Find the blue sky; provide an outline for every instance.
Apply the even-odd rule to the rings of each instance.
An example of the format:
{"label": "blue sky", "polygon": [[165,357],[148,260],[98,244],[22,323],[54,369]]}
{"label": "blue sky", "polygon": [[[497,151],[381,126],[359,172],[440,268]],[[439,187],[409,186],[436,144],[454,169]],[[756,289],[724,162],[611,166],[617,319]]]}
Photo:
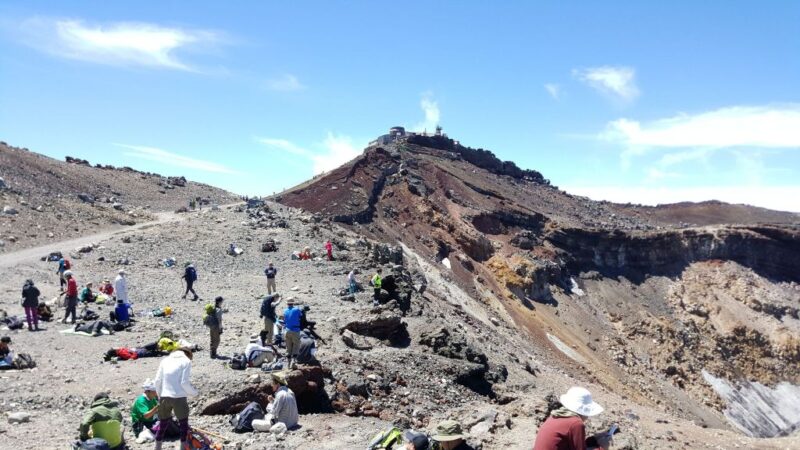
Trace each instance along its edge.
{"label": "blue sky", "polygon": [[0,140],[58,158],[71,155],[106,164],[127,165],[164,174],[179,174],[245,194],[266,194],[291,186],[358,155],[368,141],[394,125],[430,130],[439,122],[448,134],[469,146],[486,148],[525,167],[539,170],[561,188],[594,198],[645,203],[716,199],[800,212],[800,1],[724,1],[618,2],[332,2],[12,2],[0,3]]}

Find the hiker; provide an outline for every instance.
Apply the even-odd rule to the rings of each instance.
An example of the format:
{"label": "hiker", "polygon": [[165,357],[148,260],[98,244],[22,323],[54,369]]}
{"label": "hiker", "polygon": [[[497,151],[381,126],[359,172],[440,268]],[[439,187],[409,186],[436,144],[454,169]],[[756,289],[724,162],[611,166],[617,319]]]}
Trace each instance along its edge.
{"label": "hiker", "polygon": [[332,261],[333,260],[332,249],[332,243],[329,238],[324,245],[327,253],[327,257],[329,261]]}
{"label": "hiker", "polygon": [[82,322],[75,325],[74,330],[75,332],[79,332],[88,333],[95,337],[102,335],[103,328],[104,329],[108,330],[109,334],[114,334],[114,331],[112,325],[105,321],[93,321],[95,322],[85,323]]}
{"label": "hiker", "polygon": [[14,355],[10,348],[12,341],[9,336],[3,336],[0,340],[0,368],[11,368],[14,359]]}
{"label": "hiker", "polygon": [[104,392],[96,394],[89,409],[85,414],[79,428],[79,440],[84,441],[90,439],[89,433],[91,429],[91,437],[105,440],[111,449],[121,449],[125,448],[122,425],[123,418],[118,406],[117,402],[110,399],[107,393]]}
{"label": "hiker", "polygon": [[88,281],[85,286],[81,291],[79,295],[79,301],[85,304],[86,303],[94,302],[96,297],[92,291],[93,283]]}
{"label": "hiker", "polygon": [[151,431],[156,423],[157,419],[158,398],[153,380],[147,379],[142,386],[143,392],[135,401],[131,408],[131,420],[135,438],[146,428]]}
{"label": "hiker", "polygon": [[71,265],[70,262],[63,257],[60,257],[58,261],[58,268],[56,273],[59,275],[60,288],[63,293],[64,287],[67,283],[64,274],[67,270],[69,270]]}
{"label": "hiker", "polygon": [[299,253],[299,259],[302,260],[310,260],[311,258],[311,252],[309,247],[304,247],[303,251]]}
{"label": "hiker", "polygon": [[77,313],[76,310],[78,302],[78,294],[77,283],[71,271],[69,269],[63,273],[67,281],[66,298],[65,306],[66,306],[65,316],[61,323],[67,324],[67,319],[71,314],[72,318],[72,324],[76,323],[76,317]]}
{"label": "hiker", "polygon": [[115,308],[111,316],[112,321],[124,324],[129,324],[130,320],[131,305],[123,302],[122,298],[118,298],[116,304]]}
{"label": "hiker", "polygon": [[189,407],[187,397],[195,397],[198,393],[191,383],[192,350],[182,347],[171,353],[161,361],[153,384],[159,400],[157,412],[159,429],[155,437],[155,450],[161,450],[166,432],[173,413],[178,421],[180,432],[180,441],[181,448],[185,448],[185,444],[190,429],[188,420],[189,416]]}
{"label": "hiker", "polygon": [[[580,387],[572,387],[564,394],[560,396],[559,400],[562,406],[552,411],[550,415],[539,428],[534,445],[533,450],[587,450],[584,421],[589,417],[600,414],[604,408],[592,400],[591,394],[587,389]],[[598,447],[606,450],[611,446],[611,436],[606,433],[598,433],[594,437]]]}
{"label": "hiker", "polygon": [[275,351],[267,341],[267,330],[262,330],[255,342],[251,342],[246,346],[244,354],[249,367],[259,367],[266,362],[272,362],[275,358]]}
{"label": "hiker", "polygon": [[268,397],[269,402],[266,409],[267,415],[265,419],[269,421],[273,424],[278,423],[283,423],[287,429],[291,429],[297,426],[299,419],[297,405],[294,392],[286,386],[286,380],[276,374],[272,374],[271,379],[271,383],[274,394]]}
{"label": "hiker", "polygon": [[217,359],[217,351],[223,331],[222,320],[223,311],[222,306],[224,300],[222,296],[217,296],[214,304],[209,304],[205,306],[205,314],[203,320],[204,325],[209,326],[210,336],[210,355],[211,359]]}
{"label": "hiker", "polygon": [[405,430],[402,434],[403,450],[428,450],[429,446],[429,440],[427,436],[423,433],[416,432],[412,430]]}
{"label": "hiker", "polygon": [[266,276],[267,280],[267,294],[273,294],[276,290],[276,280],[275,280],[278,270],[274,266],[272,262],[270,262],[264,272]]}
{"label": "hiker", "polygon": [[24,309],[29,332],[30,331],[39,331],[38,320],[38,311],[40,291],[34,285],[32,280],[28,279],[23,286],[22,291],[22,305]]}
{"label": "hiker", "polygon": [[276,312],[275,308],[280,304],[281,300],[280,294],[276,293],[271,295],[266,296],[262,301],[260,309],[260,318],[264,318],[264,330],[267,334],[266,339],[264,339],[264,345],[271,345],[274,340],[274,327],[276,319]]}
{"label": "hiker", "polygon": [[300,340],[301,322],[302,311],[297,308],[296,309],[294,300],[290,298],[287,302],[287,307],[283,313],[284,325],[286,330],[284,336],[287,359],[288,358],[287,367],[292,367],[292,361],[299,349]]}
{"label": "hiker", "polygon": [[105,279],[99,289],[99,293],[100,292],[110,297],[112,297],[114,293],[114,288],[111,283],[109,279]]}
{"label": "hiker", "polygon": [[52,320],[53,314],[51,309],[46,303],[42,302],[38,304],[37,311],[37,316],[40,321],[48,322]]}
{"label": "hiker", "polygon": [[194,282],[197,280],[197,273],[195,268],[193,264],[188,261],[185,265],[185,270],[182,279],[184,279],[186,283],[186,289],[184,294],[182,298],[185,299],[190,291],[194,296],[193,301],[198,301],[199,297],[194,290],[193,287]]}
{"label": "hiker", "polygon": [[373,304],[377,306],[380,302],[380,298],[382,283],[382,269],[378,268],[375,275],[371,278],[371,283],[374,289],[374,295]]}
{"label": "hiker", "polygon": [[114,282],[114,290],[116,293],[116,300],[122,299],[124,303],[130,303],[128,296],[127,287],[127,282],[126,273],[124,269],[120,269],[116,278]]}
{"label": "hiker", "polygon": [[319,363],[315,357],[317,349],[316,347],[316,343],[309,330],[303,329],[300,333],[300,340],[297,351],[296,362],[300,364],[309,365],[318,365]]}
{"label": "hiker", "polygon": [[358,284],[356,278],[356,269],[352,269],[347,275],[348,287],[350,294],[353,295],[357,292]]}
{"label": "hiker", "polygon": [[473,450],[473,448],[467,444],[461,426],[457,421],[451,420],[445,420],[438,424],[432,437],[434,441],[438,442],[442,450]]}

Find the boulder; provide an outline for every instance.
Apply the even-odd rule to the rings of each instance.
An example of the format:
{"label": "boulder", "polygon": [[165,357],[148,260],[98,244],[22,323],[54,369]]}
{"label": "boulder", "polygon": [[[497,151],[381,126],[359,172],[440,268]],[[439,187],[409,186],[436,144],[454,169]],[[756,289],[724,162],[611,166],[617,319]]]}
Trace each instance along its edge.
{"label": "boulder", "polygon": [[403,252],[401,247],[396,247],[385,244],[376,244],[372,250],[372,260],[378,264],[396,264],[403,265]]}
{"label": "boulder", "polygon": [[112,207],[116,210],[123,210],[123,204],[116,202],[112,204]]}
{"label": "boulder", "polygon": [[8,423],[13,424],[18,424],[30,422],[31,416],[28,412],[15,412],[8,414]]}
{"label": "boulder", "polygon": [[7,187],[7,186],[4,179],[1,176],[0,179],[0,190],[8,188]]}
{"label": "boulder", "polygon": [[2,211],[4,215],[14,215],[18,214],[18,211],[12,207],[8,206],[5,206]]}
{"label": "boulder", "polygon": [[95,197],[87,193],[82,193],[78,194],[78,197],[82,202],[92,204],[95,202]]}
{"label": "boulder", "polygon": [[168,177],[167,179],[167,183],[174,186],[185,187],[187,181],[185,177],[181,176],[179,177]]}
{"label": "boulder", "polygon": [[362,336],[366,336],[382,340],[387,340],[394,344],[398,344],[408,339],[408,333],[406,327],[400,316],[391,312],[383,312],[378,315],[365,318],[366,319],[350,322],[342,328],[342,333],[349,331]]}
{"label": "boulder", "polygon": [[369,338],[360,335],[353,332],[349,330],[342,330],[342,339],[345,344],[349,347],[358,350],[370,350],[373,348],[373,344]]}

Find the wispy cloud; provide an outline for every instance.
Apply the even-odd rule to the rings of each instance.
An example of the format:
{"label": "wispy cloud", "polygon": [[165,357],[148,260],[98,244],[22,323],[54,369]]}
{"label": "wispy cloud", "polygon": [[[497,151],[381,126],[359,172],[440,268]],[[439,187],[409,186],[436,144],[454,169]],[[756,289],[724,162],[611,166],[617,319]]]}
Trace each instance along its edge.
{"label": "wispy cloud", "polygon": [[297,77],[291,74],[285,74],[277,78],[266,81],[266,87],[270,90],[282,92],[288,92],[305,90],[306,86],[299,81]]}
{"label": "wispy cloud", "polygon": [[800,186],[712,186],[690,187],[646,187],[592,186],[570,187],[566,186],[565,190],[573,194],[586,196],[595,200],[606,200],[621,203],[632,203],[648,205],[653,205],[675,203],[686,201],[701,202],[699,201],[717,200],[735,204],[745,204],[783,211],[800,212]]}
{"label": "wispy cloud", "polygon": [[192,158],[153,147],[130,145],[117,143],[113,145],[131,150],[123,153],[127,156],[154,161],[169,166],[179,167],[209,172],[227,174],[238,174],[238,172],[221,164],[209,161]]}
{"label": "wispy cloud", "polygon": [[558,84],[552,83],[548,83],[544,85],[545,89],[551,97],[555,100],[559,100],[561,95],[561,86]]}
{"label": "wispy cloud", "polygon": [[422,95],[420,102],[420,106],[424,114],[425,119],[412,127],[412,130],[419,132],[427,130],[428,132],[432,132],[440,122],[440,118],[441,116],[438,102],[434,100],[432,92],[427,92]]}
{"label": "wispy cloud", "polygon": [[88,24],[81,20],[70,19],[32,18],[20,23],[21,39],[28,45],[55,56],[101,64],[127,66],[140,66],[191,71],[198,71],[198,69],[178,56],[178,51],[211,46],[219,43],[223,40],[220,33],[213,31],[160,26],[155,24],[132,22],[115,22],[103,24]]}
{"label": "wispy cloud", "polygon": [[635,100],[640,95],[640,91],[636,84],[636,73],[634,68],[627,67],[601,66],[597,67],[581,69],[574,69],[572,72],[577,79],[587,84],[596,90],[611,97],[625,102],[629,102]]}
{"label": "wispy cloud", "polygon": [[328,133],[326,137],[322,142],[314,146],[320,148],[316,152],[293,143],[285,139],[273,138],[257,138],[257,142],[261,143],[271,150],[285,152],[291,155],[303,158],[311,162],[311,167],[314,174],[319,174],[334,169],[351,160],[361,154],[364,146],[354,141],[351,137],[332,133]]}
{"label": "wispy cloud", "polygon": [[702,147],[735,147],[800,148],[800,103],[783,106],[737,106],[724,108],[692,115],[685,114],[646,123],[623,118],[609,123],[606,130],[601,135],[602,139],[617,141],[628,146],[663,148]]}

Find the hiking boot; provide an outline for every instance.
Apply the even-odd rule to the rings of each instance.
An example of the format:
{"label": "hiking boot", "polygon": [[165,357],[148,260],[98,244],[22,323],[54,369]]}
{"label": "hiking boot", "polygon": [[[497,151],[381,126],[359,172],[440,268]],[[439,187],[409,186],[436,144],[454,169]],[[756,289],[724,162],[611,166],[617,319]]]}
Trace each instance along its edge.
{"label": "hiking boot", "polygon": [[196,296],[191,300],[193,301],[197,301],[200,299],[198,298],[200,297]]}

